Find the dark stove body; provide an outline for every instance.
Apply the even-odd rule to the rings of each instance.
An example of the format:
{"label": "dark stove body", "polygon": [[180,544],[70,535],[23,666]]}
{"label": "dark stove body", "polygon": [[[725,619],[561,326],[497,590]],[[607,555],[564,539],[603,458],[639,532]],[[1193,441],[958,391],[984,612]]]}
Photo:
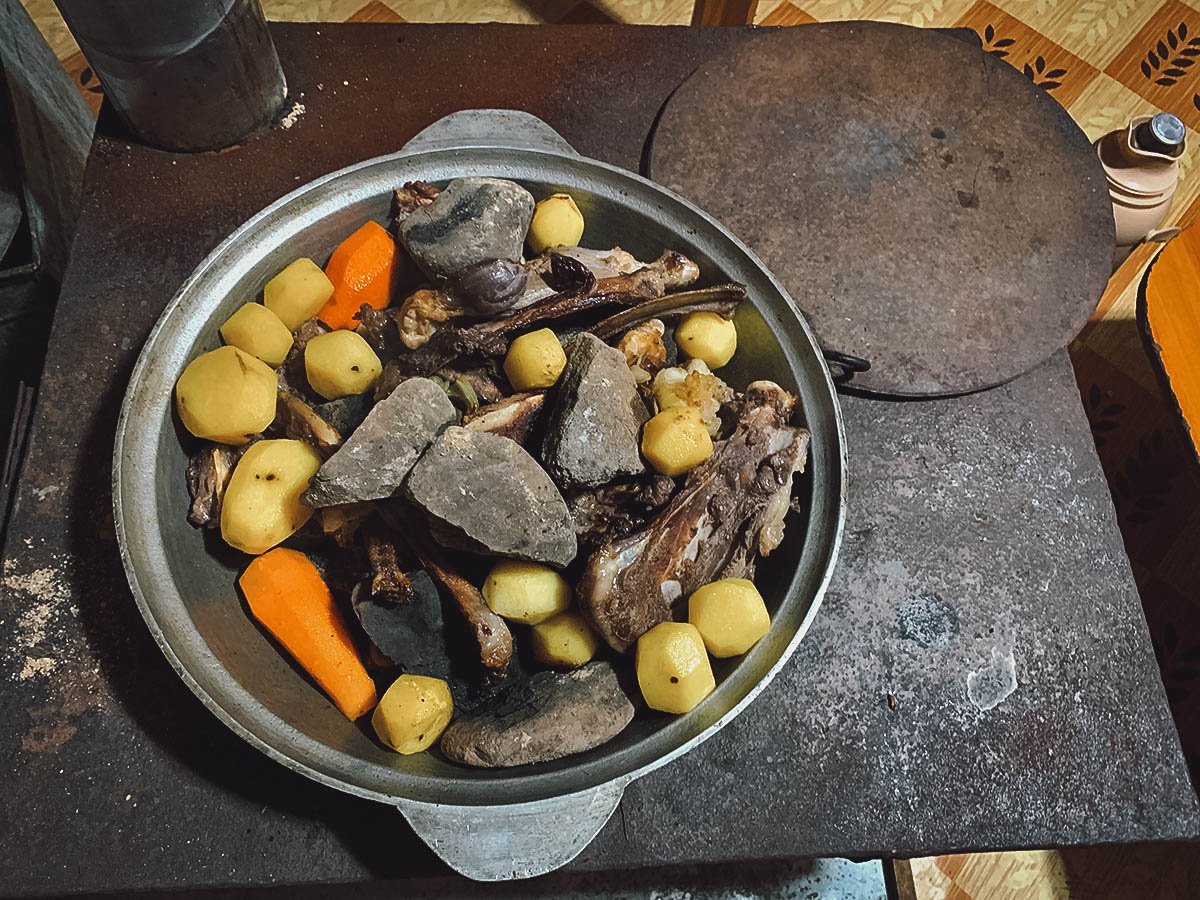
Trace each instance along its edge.
{"label": "dark stove body", "polygon": [[[118,407],[136,354],[163,306],[193,267],[234,227],[291,188],[352,162],[395,150],[424,126],[459,108],[524,108],[552,125],[583,154],[637,170],[656,114],[671,92],[698,64],[753,34],[748,30],[600,27],[278,25],[272,28],[293,97],[306,108],[291,125],[219,154],[172,155],[127,142],[111,116],[102,116],[89,165],[79,231],[59,304],[27,462],[7,535],[0,663],[0,708],[9,724],[0,738],[1,893],[9,894],[420,878],[445,872],[392,809],[337,793],[279,767],[231,734],[194,699],[161,657],[132,603],[113,539],[108,472]],[[630,786],[618,814],[573,866],[589,873],[680,863],[828,856],[853,857],[1195,837],[1200,821],[1106,488],[1065,351],[1004,387],[969,397],[906,403],[844,398],[850,454],[850,506],[841,563],[816,624],[784,671],[745,714],[698,750]]]}

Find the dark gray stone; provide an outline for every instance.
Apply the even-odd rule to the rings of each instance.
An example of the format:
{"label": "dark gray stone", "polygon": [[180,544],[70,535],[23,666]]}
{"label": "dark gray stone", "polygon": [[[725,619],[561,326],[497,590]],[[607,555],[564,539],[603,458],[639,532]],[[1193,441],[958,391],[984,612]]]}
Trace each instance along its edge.
{"label": "dark gray stone", "polygon": [[360,426],[372,408],[373,396],[369,393],[360,395],[341,398],[316,405],[314,408],[321,417],[343,435],[349,435]]}
{"label": "dark gray stone", "polygon": [[534,202],[532,195],[514,182],[496,178],[468,177],[453,180],[432,204],[417,209],[398,226],[399,235],[410,255],[427,274],[435,278],[446,278],[466,267],[493,258],[517,260],[521,257],[525,236],[532,217]]}
{"label": "dark gray stone", "polygon": [[444,391],[433,381],[423,378],[412,378],[403,382],[386,398],[377,403],[359,426],[336,453],[323,464],[302,497],[303,501],[314,508],[390,497],[399,488],[415,462],[444,427],[457,420],[457,413]]}
{"label": "dark gray stone", "polygon": [[523,448],[509,438],[453,426],[442,433],[413,468],[404,489],[410,498],[429,518],[435,538],[444,546],[565,567],[576,555],[576,542],[573,523],[564,499],[544,470]]}
{"label": "dark gray stone", "polygon": [[636,475],[644,471],[639,449],[640,428],[649,416],[623,354],[589,333],[581,333],[566,343],[567,363],[560,380],[543,447],[543,460],[547,469],[559,484],[567,486],[597,487],[621,476]]}
{"label": "dark gray stone", "polygon": [[504,690],[480,713],[454,721],[441,738],[441,749],[449,758],[468,765],[484,767],[513,766],[549,761],[597,747],[619,734],[630,722],[634,714],[634,707],[622,689],[611,663],[595,662],[569,672],[541,672]]}

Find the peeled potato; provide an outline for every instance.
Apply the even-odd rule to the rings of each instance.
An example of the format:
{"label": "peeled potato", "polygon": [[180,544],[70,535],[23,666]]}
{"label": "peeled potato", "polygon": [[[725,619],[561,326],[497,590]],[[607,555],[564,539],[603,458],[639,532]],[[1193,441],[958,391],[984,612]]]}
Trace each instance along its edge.
{"label": "peeled potato", "polygon": [[300,496],[321,465],[322,459],[314,448],[299,440],[264,440],[252,445],[241,457],[231,477],[223,499],[221,513],[221,535],[232,547],[257,556],[283,541],[306,523],[314,511],[300,502]]}
{"label": "peeled potato", "polygon": [[642,452],[653,468],[661,474],[673,477],[683,474],[708,459],[713,451],[713,444],[701,412],[693,406],[679,406],[666,409],[651,418],[644,426],[641,446]]}
{"label": "peeled potato", "polygon": [[493,567],[483,585],[482,594],[493,612],[508,620],[534,625],[568,608],[571,601],[571,590],[564,578],[556,571],[541,564],[511,560],[502,560]]}
{"label": "peeled potato", "polygon": [[702,637],[696,627],[687,623],[663,622],[643,634],[637,642],[635,663],[639,687],[650,708],[666,712],[680,714],[690,711],[715,688],[715,681]]}
{"label": "peeled potato", "polygon": [[542,621],[531,628],[531,642],[534,658],[548,665],[572,667],[583,665],[591,660],[599,648],[599,639],[581,614],[573,610],[567,610]]}
{"label": "peeled potato", "polygon": [[556,383],[567,362],[564,350],[556,334],[547,327],[517,337],[510,345],[503,366],[507,378],[516,391],[525,391],[551,387]]}
{"label": "peeled potato", "polygon": [[675,341],[681,352],[691,358],[703,360],[711,370],[725,366],[735,354],[737,346],[737,332],[733,322],[714,312],[695,312],[685,316],[675,330]]}
{"label": "peeled potato", "polygon": [[311,388],[327,400],[363,394],[373,386],[381,374],[382,365],[378,357],[367,341],[355,332],[347,330],[338,330],[311,338],[305,348],[305,369]]}
{"label": "peeled potato", "polygon": [[386,691],[376,707],[371,720],[376,734],[383,743],[401,754],[410,755],[426,750],[440,737],[453,716],[453,699],[447,683],[440,678],[406,674],[400,676]]}
{"label": "peeled potato", "polygon": [[577,246],[582,236],[584,228],[584,219],[574,200],[568,193],[558,193],[537,203],[528,232],[528,242],[534,253],[539,254],[548,248],[556,246]]}
{"label": "peeled potato", "polygon": [[188,365],[176,383],[176,406],[182,421],[187,430],[198,437],[226,444],[241,445],[264,430],[274,420],[278,382],[276,373],[261,361],[233,346],[226,346],[201,355]]}
{"label": "peeled potato", "polygon": [[221,337],[228,345],[236,347],[272,366],[278,366],[284,361],[293,343],[292,333],[276,314],[266,307],[257,303],[247,303],[234,313],[220,328]]}
{"label": "peeled potato", "polygon": [[308,258],[300,258],[287,266],[265,285],[263,295],[264,306],[276,315],[290,331],[294,331],[298,326],[315,315],[326,304],[333,292],[333,284],[321,268]]}
{"label": "peeled potato", "polygon": [[697,628],[709,653],[716,658],[732,657],[744,653],[766,634],[770,626],[770,616],[763,599],[753,583],[747,579],[727,578],[707,584],[696,590],[688,599],[688,621]]}

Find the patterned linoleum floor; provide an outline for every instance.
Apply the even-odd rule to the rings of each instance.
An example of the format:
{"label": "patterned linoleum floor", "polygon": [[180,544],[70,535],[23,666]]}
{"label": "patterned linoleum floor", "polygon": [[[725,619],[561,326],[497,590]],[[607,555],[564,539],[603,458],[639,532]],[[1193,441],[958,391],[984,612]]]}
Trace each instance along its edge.
{"label": "patterned linoleum floor", "polygon": [[[1146,357],[1135,323],[1136,290],[1154,247],[1137,250],[1115,273],[1091,323],[1071,347],[1076,375],[1113,496],[1170,699],[1196,781],[1200,781],[1200,583],[1196,553],[1200,546],[1200,469],[1175,420]],[[978,32],[986,50],[1006,60],[1058,99],[1092,139],[1136,116],[1162,109],[1178,114],[1192,131],[1200,128],[1200,0],[764,0],[758,4],[756,23],[783,26],[842,19],[879,19],[926,27],[968,26]],[[957,900],[1045,897],[1200,898],[1200,845],[1186,847],[1137,847],[969,855],[912,861],[917,897]],[[588,23],[688,24],[691,0],[262,0],[269,19],[305,21]],[[99,107],[102,91],[50,0],[22,1],[94,109]],[[1167,225],[1186,226],[1200,218],[1200,137],[1184,156],[1181,181]]]}

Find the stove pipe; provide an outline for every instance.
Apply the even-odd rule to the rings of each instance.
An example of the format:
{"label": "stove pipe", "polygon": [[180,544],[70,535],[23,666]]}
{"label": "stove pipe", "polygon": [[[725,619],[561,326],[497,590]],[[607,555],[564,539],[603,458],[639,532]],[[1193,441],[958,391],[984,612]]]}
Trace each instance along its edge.
{"label": "stove pipe", "polygon": [[107,98],[133,133],[146,143],[167,150],[194,151],[218,149],[238,142],[277,117],[287,96],[283,73],[258,0],[54,0],[103,87]]}

